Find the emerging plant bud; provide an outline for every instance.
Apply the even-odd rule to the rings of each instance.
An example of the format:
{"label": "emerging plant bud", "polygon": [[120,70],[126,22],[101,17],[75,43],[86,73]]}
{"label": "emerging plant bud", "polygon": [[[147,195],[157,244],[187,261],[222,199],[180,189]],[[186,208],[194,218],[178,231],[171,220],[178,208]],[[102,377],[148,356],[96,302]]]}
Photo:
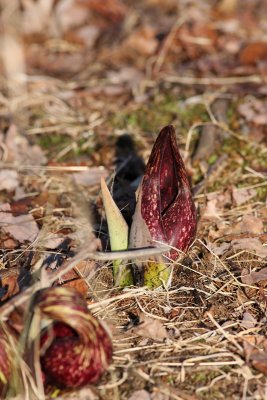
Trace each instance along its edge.
{"label": "emerging plant bud", "polygon": [[45,383],[55,384],[60,387],[71,388],[77,388],[96,381],[107,368],[111,361],[112,355],[112,345],[110,337],[99,321],[87,309],[86,303],[76,290],[69,288],[56,287],[42,290],[38,293],[34,304],[40,309],[42,316],[52,320],[52,324],[42,332],[40,341],[41,349],[41,365]]}
{"label": "emerging plant bud", "polygon": [[161,130],[153,147],[138,194],[136,210],[133,219],[130,235],[130,247],[139,247],[151,245],[157,246],[157,242],[164,243],[172,247],[168,255],[171,260],[177,260],[179,256],[179,250],[185,252],[193,241],[195,237],[197,224],[196,212],[185,167],[177,146],[175,135],[175,129],[171,126],[167,126]]}

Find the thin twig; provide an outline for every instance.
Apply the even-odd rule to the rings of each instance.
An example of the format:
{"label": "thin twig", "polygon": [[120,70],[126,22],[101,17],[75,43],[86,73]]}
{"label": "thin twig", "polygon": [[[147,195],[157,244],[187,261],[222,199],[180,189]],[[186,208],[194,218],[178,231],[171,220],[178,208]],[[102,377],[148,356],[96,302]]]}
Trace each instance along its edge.
{"label": "thin twig", "polygon": [[167,82],[180,84],[187,85],[193,85],[191,84],[200,85],[231,85],[247,83],[255,83],[259,84],[263,83],[263,78],[259,75],[247,75],[249,76],[216,77],[206,77],[200,78],[192,76],[166,76],[162,79]]}

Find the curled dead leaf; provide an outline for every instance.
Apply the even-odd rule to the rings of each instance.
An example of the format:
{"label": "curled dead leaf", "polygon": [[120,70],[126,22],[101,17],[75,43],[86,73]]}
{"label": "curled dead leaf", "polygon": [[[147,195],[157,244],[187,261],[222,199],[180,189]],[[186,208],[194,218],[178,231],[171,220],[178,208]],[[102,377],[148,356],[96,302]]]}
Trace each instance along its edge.
{"label": "curled dead leaf", "polygon": [[0,190],[12,191],[17,188],[19,184],[18,179],[18,175],[17,171],[8,169],[4,169],[0,171]]}
{"label": "curled dead leaf", "polygon": [[88,286],[83,278],[76,278],[74,279],[68,280],[61,285],[63,286],[73,288],[78,292],[84,297],[86,298],[88,293]]}
{"label": "curled dead leaf", "polygon": [[255,64],[260,61],[262,60],[266,60],[267,58],[267,42],[260,41],[256,42],[247,44],[241,52],[239,56],[239,59],[241,63],[246,65],[251,64]]}
{"label": "curled dead leaf", "polygon": [[7,269],[4,269],[0,270],[0,302],[4,301],[11,297],[19,292],[19,285],[18,281],[19,273],[19,269],[17,268],[11,268]]}
{"label": "curled dead leaf", "polygon": [[254,368],[255,368],[266,375],[267,375],[267,352],[259,352],[256,354],[252,354],[251,357],[252,364]]}
{"label": "curled dead leaf", "polygon": [[0,229],[6,233],[11,235],[14,239],[20,242],[30,241],[31,242],[36,238],[39,232],[38,226],[31,214],[27,214],[16,216],[12,214],[10,205],[7,203],[0,205]]}
{"label": "curled dead leaf", "polygon": [[267,281],[267,267],[265,268],[264,268],[259,271],[253,271],[249,275],[247,270],[242,271],[241,280],[244,283],[248,285],[252,285],[261,281]]}
{"label": "curled dead leaf", "polygon": [[152,339],[156,341],[163,341],[168,338],[168,334],[166,328],[165,328],[160,320],[152,318],[142,313],[139,317],[139,324],[135,327],[132,330],[132,332],[140,336],[141,336]]}
{"label": "curled dead leaf", "polygon": [[243,314],[243,320],[242,318],[241,326],[246,329],[254,328],[257,323],[257,321],[252,314],[247,311]]}
{"label": "curled dead leaf", "polygon": [[72,177],[76,184],[84,186],[89,186],[97,184],[100,182],[101,177],[106,178],[107,176],[107,172],[105,168],[100,166],[101,167],[93,167],[85,171],[75,172],[77,173],[72,174]]}
{"label": "curled dead leaf", "polygon": [[245,203],[251,199],[256,196],[257,192],[255,189],[239,188],[234,188],[232,193],[233,199],[237,206],[239,206]]}
{"label": "curled dead leaf", "polygon": [[151,398],[150,393],[143,389],[142,390],[138,390],[133,393],[132,394],[128,399],[129,400],[150,400]]}
{"label": "curled dead leaf", "polygon": [[131,49],[137,53],[146,56],[154,54],[158,45],[158,42],[156,38],[156,33],[155,31],[152,27],[146,26],[142,28],[135,31],[127,38],[123,44],[124,47],[127,48]]}
{"label": "curled dead leaf", "polygon": [[239,238],[241,239],[233,240],[231,243],[234,250],[243,250],[250,251],[254,253],[258,256],[263,258],[267,257],[267,247],[263,245],[259,239],[257,238]]}

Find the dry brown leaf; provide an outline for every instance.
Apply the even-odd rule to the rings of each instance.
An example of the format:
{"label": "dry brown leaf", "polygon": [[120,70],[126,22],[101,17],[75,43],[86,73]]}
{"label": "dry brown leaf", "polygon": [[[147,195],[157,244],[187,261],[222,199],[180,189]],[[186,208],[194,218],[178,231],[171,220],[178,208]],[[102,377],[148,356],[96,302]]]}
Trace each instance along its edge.
{"label": "dry brown leaf", "polygon": [[254,253],[258,256],[263,258],[267,257],[267,247],[263,245],[259,239],[257,238],[241,238],[232,241],[231,244],[234,250],[243,250],[250,251]]}
{"label": "dry brown leaf", "polygon": [[144,78],[144,74],[136,68],[127,66],[124,67],[123,67],[118,71],[112,71],[108,72],[107,76],[110,83],[117,85],[117,84],[128,83],[132,85],[136,84],[136,85],[140,83]]}
{"label": "dry brown leaf", "polygon": [[258,126],[265,126],[267,123],[267,106],[264,102],[253,97],[248,100],[240,105],[239,104],[238,110],[240,114],[244,117],[246,121],[250,122]]}
{"label": "dry brown leaf", "polygon": [[223,254],[227,251],[228,251],[230,247],[230,243],[224,242],[217,246],[212,243],[209,244],[209,248],[210,248],[212,252],[218,256],[224,255]]}
{"label": "dry brown leaf", "polygon": [[153,388],[153,393],[151,396],[151,400],[170,400],[174,399],[189,400],[198,400],[199,398],[200,397],[193,395],[195,394],[189,394],[187,391],[179,389],[176,387],[172,387],[171,385],[165,384],[160,384]]}
{"label": "dry brown leaf", "polygon": [[19,292],[19,283],[18,285],[19,270],[16,268],[11,268],[9,269],[1,269],[0,272],[0,301],[4,301],[11,297]]}
{"label": "dry brown leaf", "polygon": [[31,242],[36,238],[39,232],[38,226],[31,214],[26,214],[17,216],[13,216],[10,205],[6,203],[0,206],[0,228],[5,232],[11,235],[15,239],[20,242],[30,241]]}
{"label": "dry brown leaf", "polygon": [[40,32],[47,28],[51,20],[51,13],[54,1],[52,0],[38,0],[36,1],[29,1],[23,2],[24,10],[22,16],[22,29],[24,34],[31,34],[35,33]]}
{"label": "dry brown leaf", "polygon": [[92,260],[85,260],[87,261],[81,260],[75,267],[75,269],[77,269],[80,275],[81,276],[85,278],[90,278],[91,275],[95,274],[96,271],[98,267],[96,261]]}
{"label": "dry brown leaf", "polygon": [[2,242],[4,243],[2,244],[5,249],[7,249],[11,250],[16,248],[17,246],[17,242],[12,238],[8,238]]}
{"label": "dry brown leaf", "polygon": [[155,392],[151,394],[151,400],[169,400],[170,398],[170,396],[168,394],[162,393],[158,391],[159,392]]}
{"label": "dry brown leaf", "polygon": [[168,338],[168,334],[166,329],[159,320],[149,317],[142,313],[139,317],[140,323],[140,324],[132,329],[132,332],[138,335],[158,341],[162,341]]}
{"label": "dry brown leaf", "polygon": [[4,169],[0,171],[0,190],[12,191],[16,189],[17,188],[19,184],[18,179],[18,175],[17,171],[8,169]]}
{"label": "dry brown leaf", "polygon": [[93,167],[89,169],[86,171],[82,171],[72,174],[72,177],[76,184],[84,186],[88,186],[93,185],[100,183],[100,179],[101,177],[106,178],[108,173],[106,169],[105,168],[101,166],[102,167]]}
{"label": "dry brown leaf", "polygon": [[85,24],[90,14],[90,11],[86,9],[75,0],[62,0],[57,3],[55,10],[55,15],[60,29],[63,32],[76,27],[80,27],[81,25]]}
{"label": "dry brown leaf", "polygon": [[248,275],[248,271],[244,269],[242,272],[241,279],[241,280],[244,284],[251,285],[252,285],[261,281],[267,281],[267,267],[266,267],[257,272],[252,272],[249,274]]}
{"label": "dry brown leaf", "polygon": [[266,352],[267,350],[267,339],[262,335],[260,335],[256,333],[257,334],[249,335],[245,336],[243,339],[244,355],[245,353],[246,362],[249,362],[253,354],[257,354],[256,355],[260,352]]}
{"label": "dry brown leaf", "polygon": [[213,198],[209,200],[208,199],[206,207],[204,211],[203,218],[206,219],[221,219],[220,214],[217,203],[217,198]]}
{"label": "dry brown leaf", "polygon": [[[81,52],[51,52],[47,47],[33,46],[27,48],[26,56],[28,65],[31,70],[39,69],[43,71],[47,74],[57,74],[61,76],[76,73],[82,69],[85,63],[85,55]],[[47,61],[49,58],[49,64]]]}
{"label": "dry brown leaf", "polygon": [[46,163],[46,158],[41,148],[37,145],[30,145],[27,139],[20,134],[19,133],[17,128],[15,124],[11,124],[6,134],[5,138],[1,134],[0,139],[4,140],[7,151],[7,161],[12,162],[19,164],[27,163],[36,165],[40,165]]}
{"label": "dry brown leaf", "polygon": [[55,249],[63,243],[66,238],[66,237],[58,235],[59,234],[50,233],[45,237],[43,237],[43,235],[41,231],[40,231],[38,236],[37,236],[36,240],[39,246],[41,246],[47,249]]}
{"label": "dry brown leaf", "polygon": [[147,26],[144,27],[139,29],[135,31],[123,42],[123,46],[128,49],[131,49],[140,54],[144,56],[148,56],[154,54],[158,45],[158,42],[156,38],[155,39],[156,34],[155,30],[151,27]]}
{"label": "dry brown leaf", "polygon": [[255,64],[261,60],[266,60],[267,58],[267,42],[263,42],[259,41],[260,42],[256,42],[248,44],[241,52],[239,56],[240,63],[245,65],[250,64]]}
{"label": "dry brown leaf", "polygon": [[86,25],[82,27],[73,31],[68,32],[65,36],[68,41],[77,43],[83,45],[88,49],[92,49],[94,46],[101,32],[99,28],[96,26],[88,25]]}
{"label": "dry brown leaf", "polygon": [[258,352],[258,354],[253,354],[251,355],[251,359],[253,367],[260,371],[266,375],[267,375],[267,352]]}
{"label": "dry brown leaf", "polygon": [[[83,278],[75,278],[77,279],[72,279],[68,281],[68,280],[63,283],[62,286],[69,287],[71,287],[77,290],[82,296],[86,298],[88,294],[88,286]],[[65,275],[64,278],[65,280]]]}
{"label": "dry brown leaf", "polygon": [[218,5],[218,11],[224,14],[228,14],[226,15],[232,14],[235,12],[238,6],[238,0],[221,0]]}
{"label": "dry brown leaf", "polygon": [[254,316],[247,311],[243,314],[243,318],[241,322],[241,326],[247,329],[253,328],[257,324],[257,320],[253,317]]}
{"label": "dry brown leaf", "polygon": [[96,391],[93,387],[89,388],[90,387],[86,387],[75,391],[75,395],[73,392],[68,394],[63,394],[65,395],[61,398],[57,397],[58,399],[71,400],[76,400],[80,399],[85,400],[100,400],[100,398],[98,394],[94,392]]}
{"label": "dry brown leaf", "polygon": [[137,390],[139,391],[135,391],[128,399],[129,400],[150,400],[151,398],[150,394],[145,390]]}
{"label": "dry brown leaf", "polygon": [[260,234],[264,233],[264,226],[262,220],[252,215],[243,215],[241,222],[240,222],[235,226],[234,231],[236,233],[242,233],[247,232],[255,234]]}
{"label": "dry brown leaf", "polygon": [[126,6],[122,1],[118,0],[105,0],[105,2],[103,2],[96,0],[78,0],[78,4],[82,5],[83,6],[100,14],[108,19],[113,22],[120,22],[125,16],[127,11],[127,7]]}
{"label": "dry brown leaf", "polygon": [[239,206],[245,203],[251,199],[256,196],[257,193],[255,189],[251,189],[243,188],[239,189],[235,188],[233,190],[232,196],[233,194],[233,199],[235,202],[237,206]]}

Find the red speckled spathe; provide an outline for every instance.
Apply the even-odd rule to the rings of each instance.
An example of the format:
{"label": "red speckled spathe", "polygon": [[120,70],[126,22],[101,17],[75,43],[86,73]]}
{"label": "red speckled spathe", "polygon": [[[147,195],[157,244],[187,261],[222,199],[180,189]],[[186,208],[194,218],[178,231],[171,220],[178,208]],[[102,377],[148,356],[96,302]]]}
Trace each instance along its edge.
{"label": "red speckled spathe", "polygon": [[[42,370],[45,378],[45,383],[49,382],[57,385],[61,387],[78,388],[90,383],[96,382],[106,369],[111,360],[112,354],[112,345],[110,339],[102,326],[99,323],[94,334],[94,340],[90,341],[85,345],[81,339],[74,330],[70,328],[65,323],[57,322],[54,325],[50,333],[44,332],[41,338],[41,346],[46,348],[48,340],[50,342],[41,359]],[[51,341],[51,334],[53,336]]]}
{"label": "red speckled spathe", "polygon": [[[196,213],[188,179],[183,161],[180,155],[176,141],[174,126],[166,126],[161,131],[153,147],[146,169],[142,183],[141,212],[143,218],[150,232],[152,240],[160,241],[185,252],[195,238],[197,224]],[[169,255],[171,259],[176,260],[180,253],[172,249]]]}
{"label": "red speckled spathe", "polygon": [[[50,382],[62,387],[75,388],[81,387],[89,383],[94,383],[102,374],[110,363],[112,355],[112,348],[111,341],[101,325],[99,324],[95,333],[95,340],[84,345],[78,335],[66,325],[58,322],[54,324],[53,331],[53,340],[41,358],[42,369],[47,382]],[[46,345],[46,341],[49,336],[45,331],[42,337],[42,345]]]}
{"label": "red speckled spathe", "polygon": [[53,321],[45,330],[41,332],[40,345],[40,359],[44,384],[50,384],[68,388],[77,388],[96,381],[107,368],[111,361],[112,355],[112,342],[108,333],[104,328],[100,321],[89,312],[85,299],[74,288],[62,287],[51,287],[43,289],[36,293],[35,298],[35,305],[39,310],[43,318]]}

